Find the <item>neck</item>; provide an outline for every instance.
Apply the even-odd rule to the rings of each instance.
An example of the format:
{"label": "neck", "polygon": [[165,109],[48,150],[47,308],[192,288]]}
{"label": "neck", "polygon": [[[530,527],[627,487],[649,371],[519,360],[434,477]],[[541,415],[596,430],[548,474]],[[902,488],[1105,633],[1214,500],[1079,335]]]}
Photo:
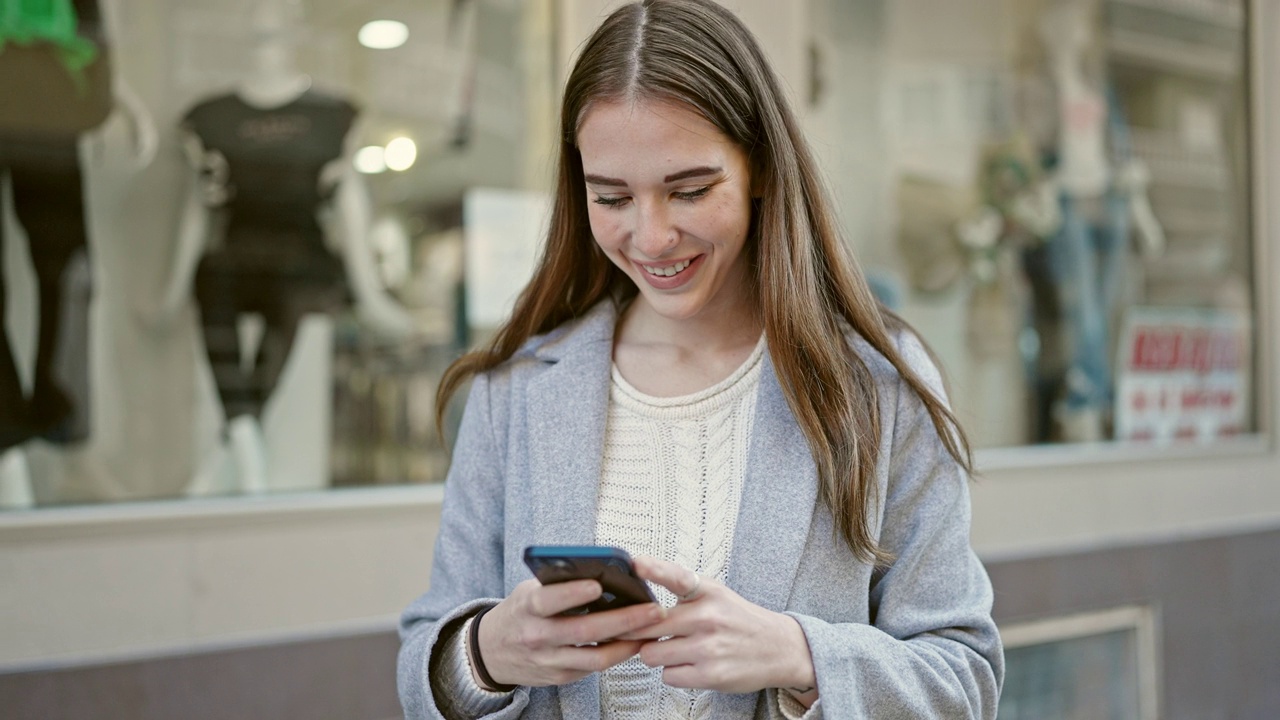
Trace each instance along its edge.
{"label": "neck", "polygon": [[763,331],[763,322],[759,315],[756,302],[743,302],[725,303],[723,307],[706,307],[695,317],[675,319],[658,314],[644,299],[642,295],[637,295],[624,312],[619,322],[620,327],[615,336],[618,340],[632,343],[671,346],[692,355],[731,353],[754,347]]}
{"label": "neck", "polygon": [[1086,77],[1083,52],[1062,50],[1050,55],[1050,65],[1052,74],[1058,83],[1065,84],[1086,83]]}
{"label": "neck", "polygon": [[311,77],[296,70],[285,52],[280,48],[266,48],[260,54],[254,72],[245,79],[238,90],[239,96],[248,104],[263,108],[279,107],[293,101],[311,87]]}

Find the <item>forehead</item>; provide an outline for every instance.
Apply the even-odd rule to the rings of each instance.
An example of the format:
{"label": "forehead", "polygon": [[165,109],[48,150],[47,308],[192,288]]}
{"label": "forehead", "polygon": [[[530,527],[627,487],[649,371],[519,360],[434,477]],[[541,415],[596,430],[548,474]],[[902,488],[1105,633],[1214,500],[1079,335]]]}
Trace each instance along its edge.
{"label": "forehead", "polygon": [[737,145],[702,115],[680,104],[649,100],[596,102],[585,112],[577,133],[577,143],[585,167],[591,172],[596,164],[620,164],[628,168],[653,165],[684,164],[693,160],[731,162],[745,157]]}

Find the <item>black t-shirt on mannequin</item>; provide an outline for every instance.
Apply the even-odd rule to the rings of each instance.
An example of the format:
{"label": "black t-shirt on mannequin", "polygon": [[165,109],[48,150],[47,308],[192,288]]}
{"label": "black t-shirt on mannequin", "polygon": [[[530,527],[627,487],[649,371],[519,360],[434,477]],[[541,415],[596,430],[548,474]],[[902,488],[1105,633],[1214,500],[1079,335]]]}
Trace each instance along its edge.
{"label": "black t-shirt on mannequin", "polygon": [[[345,299],[343,263],[329,250],[318,216],[332,196],[335,186],[324,184],[324,168],[343,156],[345,140],[358,112],[349,102],[309,91],[282,107],[256,108],[232,93],[199,103],[185,116],[184,125],[200,139],[205,155],[202,166],[214,210],[216,234],[197,268],[195,290],[209,356],[227,418],[248,414],[258,417],[275,387],[302,317],[306,313],[331,311]],[[240,371],[240,351],[236,328],[241,313],[258,313],[265,322],[264,335],[251,374]]]}
{"label": "black t-shirt on mannequin", "polygon": [[334,188],[321,186],[321,173],[329,163],[343,156],[344,142],[356,116],[355,107],[343,100],[308,91],[284,106],[263,109],[251,106],[234,93],[204,101],[187,113],[184,124],[201,140],[206,153],[220,155],[225,161],[225,177],[211,178],[225,190],[225,199],[221,206],[228,218],[226,241],[229,246],[237,242],[237,232],[243,228],[272,227],[307,236],[323,249],[321,229],[316,221],[316,211],[331,195]]}

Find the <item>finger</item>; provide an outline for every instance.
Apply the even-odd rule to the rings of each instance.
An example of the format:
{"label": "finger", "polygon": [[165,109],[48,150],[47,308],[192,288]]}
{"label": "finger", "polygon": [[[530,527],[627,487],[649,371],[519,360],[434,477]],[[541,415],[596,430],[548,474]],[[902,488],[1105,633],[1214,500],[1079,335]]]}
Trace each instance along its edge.
{"label": "finger", "polygon": [[664,587],[678,598],[695,599],[689,594],[701,589],[705,581],[700,579],[697,573],[675,563],[648,556],[639,556],[634,560],[636,573],[639,577]]}
{"label": "finger", "polygon": [[705,673],[700,666],[693,664],[682,664],[680,665],[668,665],[663,667],[662,680],[665,685],[676,688],[691,689],[709,689]]}
{"label": "finger", "polygon": [[614,639],[624,641],[649,641],[656,640],[663,637],[670,637],[678,634],[671,630],[668,622],[661,622],[620,635]]}
{"label": "finger", "polygon": [[636,655],[640,651],[641,643],[633,642],[615,641],[594,646],[582,647],[565,647],[557,651],[554,661],[559,666],[581,672],[602,672]]}
{"label": "finger", "polygon": [[665,667],[690,664],[699,659],[696,653],[696,641],[686,638],[673,638],[668,640],[643,642],[638,652],[643,663],[649,667]]}
{"label": "finger", "polygon": [[692,618],[683,605],[679,605],[666,609],[665,619],[637,628],[616,636],[617,640],[639,640],[643,641],[656,640],[663,637],[682,636],[690,634]]}
{"label": "finger", "polygon": [[602,593],[601,585],[596,580],[584,579],[546,585],[541,585],[531,590],[529,598],[529,609],[532,614],[541,617],[548,618],[598,599]]}
{"label": "finger", "polygon": [[598,643],[613,640],[659,622],[666,618],[668,611],[655,603],[643,603],[613,610],[591,613],[585,616],[566,618],[561,621],[568,644],[580,645],[594,642]]}

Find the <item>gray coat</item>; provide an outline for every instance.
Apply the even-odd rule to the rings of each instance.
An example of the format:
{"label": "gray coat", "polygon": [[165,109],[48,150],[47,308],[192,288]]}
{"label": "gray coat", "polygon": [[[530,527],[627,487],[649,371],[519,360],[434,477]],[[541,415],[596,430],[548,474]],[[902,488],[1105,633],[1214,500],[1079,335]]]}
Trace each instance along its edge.
{"label": "gray coat", "polygon": [[[805,438],[789,408],[766,352],[739,514],[728,570],[728,585],[751,603],[795,617],[802,627],[812,652],[824,718],[994,718],[1003,674],[1003,650],[991,615],[992,591],[988,576],[969,545],[970,503],[966,476],[946,451],[921,401],[910,391],[891,364],[859,338],[851,341],[875,377],[881,408],[880,458],[875,474],[883,504],[872,520],[876,539],[897,558],[886,570],[858,561],[835,533],[830,512],[819,502],[816,470]],[[407,719],[440,718],[428,680],[429,661],[443,627],[500,600],[529,575],[520,555],[530,544],[592,544],[606,420],[616,309],[606,300],[583,317],[531,341],[504,365],[474,379],[450,468],[428,592],[407,608],[402,617],[398,684]],[[516,689],[510,704],[489,718],[583,719],[599,716],[598,675],[565,686]],[[713,718],[781,718],[774,692],[715,695]],[[941,393],[939,374],[916,339],[905,335],[898,341],[909,364]]]}

